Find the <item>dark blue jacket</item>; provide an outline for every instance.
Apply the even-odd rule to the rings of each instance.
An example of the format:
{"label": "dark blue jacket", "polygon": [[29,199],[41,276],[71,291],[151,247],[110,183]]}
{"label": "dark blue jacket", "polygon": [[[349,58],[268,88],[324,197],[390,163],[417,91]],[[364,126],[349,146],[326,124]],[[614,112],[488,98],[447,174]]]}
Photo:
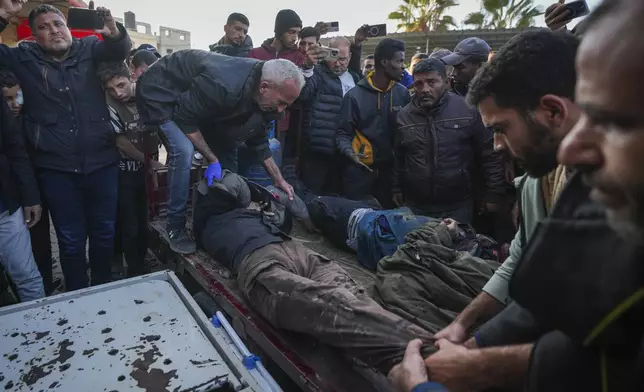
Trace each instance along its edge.
{"label": "dark blue jacket", "polygon": [[[420,206],[453,205],[458,202],[469,200],[473,197],[474,185],[482,182],[484,186],[481,197],[488,202],[497,202],[504,193],[504,168],[502,155],[493,151],[493,133],[485,127],[476,108],[469,106],[464,98],[447,91],[430,111],[420,107],[415,99],[400,111],[397,119],[398,125],[395,135],[394,150],[395,156],[392,183],[392,193],[403,193],[406,198]],[[484,181],[477,181],[480,172]]]}
{"label": "dark blue jacket", "polygon": [[362,162],[370,166],[374,164],[390,164],[393,158],[393,142],[398,112],[410,102],[410,92],[401,84],[391,81],[387,90],[382,91],[373,86],[370,75],[368,75],[344,96],[341,113],[337,127],[336,142],[337,149],[344,155],[359,153],[363,154]]}
{"label": "dark blue jacket", "polygon": [[[339,77],[333,74],[325,64],[315,66],[314,74],[308,78],[299,98],[303,103],[303,109],[305,116],[303,127],[303,134],[308,151],[331,155],[335,154],[335,138],[338,120],[341,110],[343,98],[343,88]],[[358,84],[360,78],[354,71],[349,71],[356,85]]]}
{"label": "dark blue jacket", "polygon": [[24,128],[33,162],[36,167],[75,173],[90,173],[120,160],[115,146],[113,130],[101,83],[95,72],[97,63],[103,61],[124,61],[131,48],[131,42],[124,28],[119,24],[121,38],[117,40],[106,38],[102,42],[95,36],[73,40],[71,51],[68,57],[60,62],[53,61],[35,42],[24,42],[14,49],[0,44],[0,60],[9,66],[19,79],[25,100],[23,108]]}

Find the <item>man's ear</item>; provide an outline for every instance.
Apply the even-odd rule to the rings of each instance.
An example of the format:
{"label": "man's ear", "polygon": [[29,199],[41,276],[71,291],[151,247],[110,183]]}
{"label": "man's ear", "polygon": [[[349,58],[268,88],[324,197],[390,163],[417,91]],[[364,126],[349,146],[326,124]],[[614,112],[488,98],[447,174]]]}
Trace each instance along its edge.
{"label": "man's ear", "polygon": [[550,94],[546,94],[540,99],[539,106],[540,111],[544,114],[544,120],[553,128],[559,128],[568,117],[568,109],[564,99],[556,95]]}
{"label": "man's ear", "polygon": [[264,93],[269,89],[269,82],[264,80],[261,80],[259,86],[259,92],[263,94]]}

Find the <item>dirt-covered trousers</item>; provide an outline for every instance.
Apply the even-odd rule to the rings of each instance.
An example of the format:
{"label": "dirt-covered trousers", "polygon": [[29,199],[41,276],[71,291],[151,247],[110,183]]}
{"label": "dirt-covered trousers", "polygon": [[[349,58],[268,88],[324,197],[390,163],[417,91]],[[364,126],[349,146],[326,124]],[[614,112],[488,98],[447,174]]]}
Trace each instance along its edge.
{"label": "dirt-covered trousers", "polygon": [[433,350],[432,335],[414,324],[384,309],[366,294],[364,289],[352,279],[348,273],[337,264],[293,241],[287,241],[282,243],[270,244],[253,252],[242,262],[238,271],[238,284],[251,305],[275,327],[310,335],[329,345],[342,349],[349,356],[357,359],[385,374],[402,359],[408,342],[417,337],[426,342],[423,351],[426,355]]}

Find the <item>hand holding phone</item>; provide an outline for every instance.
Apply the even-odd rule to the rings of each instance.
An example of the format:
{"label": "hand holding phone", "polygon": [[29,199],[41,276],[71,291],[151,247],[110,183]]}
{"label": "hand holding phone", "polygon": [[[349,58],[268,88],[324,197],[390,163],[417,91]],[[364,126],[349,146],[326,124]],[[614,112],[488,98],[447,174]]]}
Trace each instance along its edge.
{"label": "hand holding phone", "polygon": [[585,0],[581,0],[564,3],[565,0],[559,0],[559,2],[552,5],[545,11],[545,20],[548,27],[552,30],[557,30],[562,28],[573,19],[589,14],[590,10]]}

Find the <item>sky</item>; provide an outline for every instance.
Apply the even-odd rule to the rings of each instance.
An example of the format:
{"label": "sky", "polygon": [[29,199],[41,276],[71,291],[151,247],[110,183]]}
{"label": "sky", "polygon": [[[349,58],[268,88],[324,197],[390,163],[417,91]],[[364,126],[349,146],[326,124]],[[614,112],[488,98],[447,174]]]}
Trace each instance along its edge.
{"label": "sky", "polygon": [[[229,13],[240,12],[249,17],[250,25],[249,33],[256,47],[273,34],[275,16],[280,9],[290,8],[296,11],[302,19],[305,26],[314,24],[319,21],[329,22],[339,21],[341,35],[353,35],[358,27],[364,24],[373,24],[388,23],[388,32],[395,32],[395,23],[387,20],[389,12],[394,11],[402,1],[398,0],[366,0],[362,1],[350,0],[254,0],[231,1],[211,0],[182,0],[175,2],[171,1],[145,0],[97,0],[96,4],[110,8],[115,16],[121,17],[127,11],[135,12],[137,21],[150,23],[157,32],[160,25],[190,31],[192,48],[207,49],[209,45],[219,40],[223,35],[223,26]],[[460,22],[470,13],[478,11],[480,7],[480,0],[460,0],[458,6],[449,9],[447,13]],[[534,3],[544,9],[556,0],[535,0]],[[587,0],[591,9],[597,6],[602,0]],[[544,25],[542,16],[535,20],[537,25]]]}

